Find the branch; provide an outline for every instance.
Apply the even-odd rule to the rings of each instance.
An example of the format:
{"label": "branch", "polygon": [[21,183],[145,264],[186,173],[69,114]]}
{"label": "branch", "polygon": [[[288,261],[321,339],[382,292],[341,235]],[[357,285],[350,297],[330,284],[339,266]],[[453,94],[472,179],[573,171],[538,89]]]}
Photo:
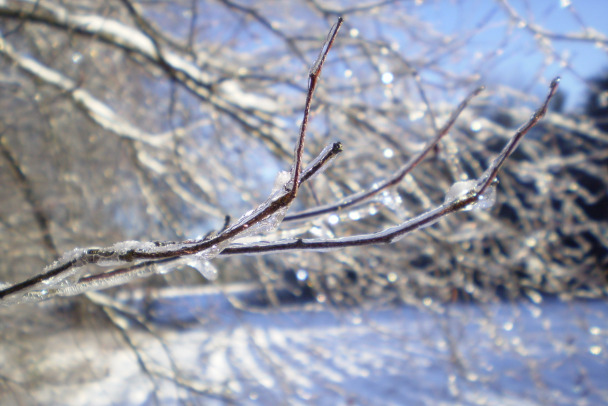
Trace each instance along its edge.
{"label": "branch", "polygon": [[[75,294],[91,288],[91,282],[102,280],[105,287],[117,283],[115,276],[125,274],[108,272],[96,279],[91,277],[79,279],[80,268],[90,264],[97,264],[101,266],[113,266],[140,261],[156,260],[164,260],[200,254],[198,259],[206,261],[216,256],[234,239],[262,231],[268,231],[277,227],[291,204],[295,200],[302,179],[309,179],[316,174],[342,150],[341,143],[336,143],[325,149],[302,174],[301,165],[307,127],[313,95],[328,53],[344,20],[339,18],[337,24],[333,26],[319,56],[309,72],[309,85],[304,112],[304,116],[296,149],[290,183],[282,181],[265,202],[250,212],[245,214],[235,223],[225,228],[214,237],[196,240],[188,240],[181,242],[145,242],[129,241],[121,242],[105,248],[74,249],[45,269],[44,273],[4,289],[0,291],[0,300],[18,293],[26,293],[42,284],[49,286],[30,296],[32,300],[39,300],[58,294]],[[68,278],[76,279],[75,283],[68,282],[67,286],[53,287],[63,282]],[[147,269],[137,275],[144,276],[159,271]],[[281,173],[277,179],[281,181]],[[123,281],[119,278],[118,283]]]}
{"label": "branch", "polygon": [[493,181],[504,163],[512,154],[523,138],[545,115],[550,101],[556,93],[560,82],[560,77],[555,77],[550,84],[550,90],[543,104],[534,114],[527,123],[522,126],[504,147],[500,155],[497,157],[486,171],[478,186],[478,194],[482,195]]}

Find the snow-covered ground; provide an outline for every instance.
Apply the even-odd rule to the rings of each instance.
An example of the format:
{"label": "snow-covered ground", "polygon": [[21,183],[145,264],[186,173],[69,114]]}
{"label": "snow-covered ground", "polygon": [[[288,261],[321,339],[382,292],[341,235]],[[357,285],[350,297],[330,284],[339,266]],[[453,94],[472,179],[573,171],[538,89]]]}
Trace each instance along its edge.
{"label": "snow-covered ground", "polygon": [[229,296],[213,290],[166,291],[148,306],[154,320],[152,332],[118,312],[110,315],[127,330],[130,344],[139,350],[135,353],[125,342],[123,335],[101,323],[91,323],[82,327],[63,328],[50,322],[19,334],[19,340],[0,347],[0,376],[15,383],[0,385],[0,404],[13,404],[19,399],[26,404],[99,405],[179,404],[190,401],[194,404],[229,404],[274,405],[278,404],[359,405],[428,405],[456,404],[511,405],[608,405],[608,305],[607,301],[563,302],[548,299],[538,303],[496,303],[484,305],[458,303],[440,307],[428,299],[420,306],[337,310],[308,304],[255,312],[239,310],[237,300],[247,300],[248,296],[233,290]]}

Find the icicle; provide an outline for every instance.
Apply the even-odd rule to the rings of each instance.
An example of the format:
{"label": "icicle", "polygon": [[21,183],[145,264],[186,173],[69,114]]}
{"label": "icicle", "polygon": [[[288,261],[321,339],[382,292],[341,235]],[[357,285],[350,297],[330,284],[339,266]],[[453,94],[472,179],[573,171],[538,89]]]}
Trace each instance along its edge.
{"label": "icicle", "polygon": [[214,245],[204,251],[184,257],[179,261],[195,269],[207,279],[211,281],[216,280],[218,276],[217,270],[210,261],[212,259],[218,256],[222,249],[220,246]]}
{"label": "icicle", "polygon": [[187,264],[191,267],[195,269],[200,273],[208,280],[213,281],[217,279],[218,275],[217,269],[215,267],[206,257],[203,253],[199,253],[188,257],[188,261]]}

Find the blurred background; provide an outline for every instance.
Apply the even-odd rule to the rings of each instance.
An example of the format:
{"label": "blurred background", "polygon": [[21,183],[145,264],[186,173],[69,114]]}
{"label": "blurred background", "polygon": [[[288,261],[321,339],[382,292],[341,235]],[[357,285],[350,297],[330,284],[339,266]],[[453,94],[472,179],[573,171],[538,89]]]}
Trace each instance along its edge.
{"label": "blurred background", "polygon": [[290,221],[258,239],[336,238],[377,232],[439,205],[454,182],[478,178],[508,140],[543,102],[551,79],[561,75],[561,86],[544,120],[530,132],[501,173],[493,208],[456,213],[393,244],[332,251],[221,257],[212,260],[219,278],[211,283],[189,265],[106,290],[32,304],[0,306],[0,403],[8,405],[279,404],[339,404],[608,405],[608,52],[607,5],[603,0],[483,1],[200,1],[8,1],[0,3],[0,283],[16,283],[38,274],[63,253],[76,247],[107,246],[122,240],[185,240],[221,230],[227,216],[234,220],[266,199],[279,171],[289,170],[305,102],[309,71],[331,26],[343,15],[345,22],[326,62],[313,105],[304,161],[308,162],[333,141],[342,141],[345,150],[324,172],[304,186],[289,213],[335,202],[386,179],[420,150],[470,91],[483,84],[487,88],[461,115],[447,138],[400,184],[363,205],[300,221]]}

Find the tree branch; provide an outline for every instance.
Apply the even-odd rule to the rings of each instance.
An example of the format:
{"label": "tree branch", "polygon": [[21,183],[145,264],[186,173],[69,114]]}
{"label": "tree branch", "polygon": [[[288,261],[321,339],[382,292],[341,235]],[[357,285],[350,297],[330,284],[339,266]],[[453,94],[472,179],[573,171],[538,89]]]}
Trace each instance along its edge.
{"label": "tree branch", "polygon": [[[233,242],[237,238],[274,230],[283,219],[287,210],[295,199],[301,184],[321,172],[342,149],[342,145],[337,143],[325,148],[321,153],[306,169],[302,170],[303,154],[312,101],[324,63],[344,20],[340,17],[337,23],[332,27],[318,57],[309,71],[309,81],[303,118],[294,154],[291,174],[279,174],[278,185],[265,202],[213,236],[196,240],[153,242],[124,241],[105,248],[76,249],[65,254],[41,274],[0,291],[0,300],[6,303],[33,300],[40,300],[57,295],[71,295],[97,288],[103,288],[125,282],[134,278],[162,272],[164,266],[173,265],[184,259],[208,260],[220,255],[259,254],[299,250],[327,250],[364,245],[393,243],[414,230],[430,226],[440,219],[454,212],[483,206],[482,202],[495,184],[495,178],[504,163],[511,155],[521,140],[539,121],[546,113],[548,105],[557,90],[559,79],[555,79],[551,84],[549,93],[543,104],[525,125],[518,130],[479,180],[469,188],[448,193],[445,203],[436,208],[395,226],[379,232],[334,239],[302,239],[240,244]],[[293,216],[289,219],[308,218],[355,205],[400,182],[404,176],[417,166],[449,131],[460,114],[474,96],[483,89],[479,88],[467,96],[424,149],[390,177],[367,191],[353,196],[340,203],[319,208]],[[107,272],[84,275],[85,267],[91,264],[116,268]]]}

